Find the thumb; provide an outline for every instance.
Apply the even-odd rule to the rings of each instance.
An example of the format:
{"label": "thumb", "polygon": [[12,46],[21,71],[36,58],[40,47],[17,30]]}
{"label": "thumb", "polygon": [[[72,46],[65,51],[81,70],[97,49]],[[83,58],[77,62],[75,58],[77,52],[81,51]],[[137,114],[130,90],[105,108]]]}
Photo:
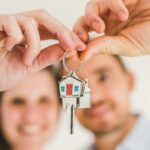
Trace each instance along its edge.
{"label": "thumb", "polygon": [[98,53],[105,54],[113,54],[127,56],[133,56],[142,55],[141,48],[135,43],[134,43],[128,39],[123,36],[102,36],[104,37],[99,37],[92,40],[88,43],[86,50],[81,53],[80,55],[80,59],[83,61],[85,61],[92,57],[94,55]]}
{"label": "thumb", "polygon": [[62,48],[61,48],[59,44],[55,44],[55,45],[50,46],[42,50],[42,51],[36,58],[33,63],[32,67],[30,69],[31,73],[36,72],[50,65],[52,65],[56,63],[57,62],[62,59],[64,52]]}

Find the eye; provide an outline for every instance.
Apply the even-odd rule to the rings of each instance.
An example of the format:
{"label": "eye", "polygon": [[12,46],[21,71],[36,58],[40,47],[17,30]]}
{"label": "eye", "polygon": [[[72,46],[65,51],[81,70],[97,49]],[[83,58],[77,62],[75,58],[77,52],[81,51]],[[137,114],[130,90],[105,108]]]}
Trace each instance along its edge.
{"label": "eye", "polygon": [[109,74],[105,73],[103,74],[99,77],[99,82],[106,82],[109,78],[110,77]]}
{"label": "eye", "polygon": [[45,96],[44,96],[40,98],[39,101],[40,104],[50,104],[51,102],[49,98]]}
{"label": "eye", "polygon": [[21,105],[25,104],[25,102],[23,98],[16,97],[15,99],[14,97],[11,103],[15,106],[23,106]]}

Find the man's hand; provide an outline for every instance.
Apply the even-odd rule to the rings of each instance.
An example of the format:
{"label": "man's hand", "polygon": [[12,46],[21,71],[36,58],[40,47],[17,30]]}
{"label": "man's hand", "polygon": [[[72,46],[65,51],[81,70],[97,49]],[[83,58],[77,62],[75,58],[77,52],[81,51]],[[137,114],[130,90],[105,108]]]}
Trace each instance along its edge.
{"label": "man's hand", "polygon": [[[31,74],[42,69],[43,68],[54,63],[62,58],[65,49],[68,53],[68,55],[73,55],[77,50],[81,51],[85,49],[85,44],[79,39],[75,33],[69,31],[66,27],[53,17],[47,12],[43,10],[35,10],[37,11],[28,12],[12,15],[0,15],[0,91],[9,89],[28,77]],[[44,39],[54,39],[58,40],[59,44],[53,45],[41,50],[40,41]]]}
{"label": "man's hand", "polygon": [[86,7],[85,15],[79,18],[74,27],[74,30],[78,35],[83,42],[88,42],[89,40],[88,32],[93,31],[100,33],[105,32],[105,36],[100,37],[95,39],[91,41],[87,44],[87,50],[81,53],[81,60],[87,60],[93,55],[97,53],[108,54],[116,54],[130,56],[143,55],[150,54],[150,41],[149,43],[150,35],[150,0],[123,0],[125,1],[119,0],[90,0]]}

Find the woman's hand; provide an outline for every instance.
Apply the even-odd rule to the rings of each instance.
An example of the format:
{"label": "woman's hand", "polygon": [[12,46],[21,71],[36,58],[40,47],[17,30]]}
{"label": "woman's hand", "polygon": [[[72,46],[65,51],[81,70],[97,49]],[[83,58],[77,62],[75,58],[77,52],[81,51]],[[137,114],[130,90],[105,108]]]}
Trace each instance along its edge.
{"label": "woman's hand", "polygon": [[[68,30],[66,27],[44,10],[35,10],[37,11],[28,12],[12,15],[0,15],[0,73],[0,91],[8,89],[16,85],[21,81],[25,79],[31,74],[49,65],[53,64],[57,61],[61,59],[65,50],[69,52],[69,55],[75,54],[77,50],[81,51],[85,49],[85,44],[78,38],[76,34]],[[59,44],[53,45],[41,50],[40,41],[44,39],[55,39],[59,41]]]}

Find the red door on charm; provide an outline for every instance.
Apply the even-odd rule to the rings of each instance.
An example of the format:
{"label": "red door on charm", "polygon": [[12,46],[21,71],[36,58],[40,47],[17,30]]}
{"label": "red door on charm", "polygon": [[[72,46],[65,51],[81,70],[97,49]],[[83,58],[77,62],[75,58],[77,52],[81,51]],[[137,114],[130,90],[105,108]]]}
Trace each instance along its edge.
{"label": "red door on charm", "polygon": [[72,95],[73,85],[74,84],[68,84],[66,85],[67,87],[66,94],[68,95]]}

